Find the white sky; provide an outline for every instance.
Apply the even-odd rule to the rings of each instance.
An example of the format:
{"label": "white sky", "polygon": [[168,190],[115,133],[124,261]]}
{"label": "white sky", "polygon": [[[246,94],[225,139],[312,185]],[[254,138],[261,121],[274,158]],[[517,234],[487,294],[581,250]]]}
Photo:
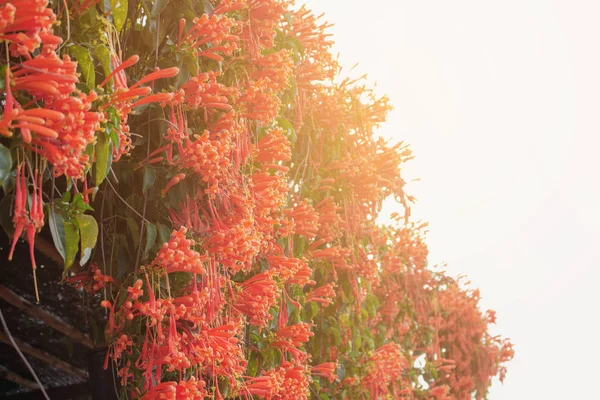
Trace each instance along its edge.
{"label": "white sky", "polygon": [[505,0],[500,1],[308,0],[308,4],[316,13],[325,12],[327,20],[336,24],[332,29],[342,65],[349,68],[357,62],[356,76],[366,72],[378,85],[378,93],[388,93],[395,108],[381,134],[411,143],[416,157],[404,171],[409,178],[422,178],[408,189],[419,198],[413,214],[430,222],[430,264],[448,262],[450,274],[466,274],[481,291],[483,307],[498,310],[497,332],[512,338],[517,352],[503,387],[496,382],[490,393],[490,400],[600,398],[596,384],[600,347],[595,343],[599,329],[598,301],[600,218],[600,68],[600,1]]}

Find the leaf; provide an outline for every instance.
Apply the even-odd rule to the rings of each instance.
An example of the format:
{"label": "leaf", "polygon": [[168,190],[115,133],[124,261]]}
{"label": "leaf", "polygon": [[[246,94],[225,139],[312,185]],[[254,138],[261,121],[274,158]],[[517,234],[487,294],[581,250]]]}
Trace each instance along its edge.
{"label": "leaf", "polygon": [[333,336],[333,343],[336,347],[337,346],[341,343],[341,333],[339,329],[337,327],[333,326],[331,328],[331,332]]}
{"label": "leaf", "polygon": [[64,221],[61,213],[54,208],[55,207],[49,206],[49,224],[52,238],[56,249],[65,261],[65,232]]}
{"label": "leaf", "polygon": [[209,1],[207,0],[203,0],[204,12],[210,15],[213,12],[214,8],[213,4]]}
{"label": "leaf", "polygon": [[78,63],[78,67],[80,68],[82,76],[89,88],[94,88],[95,84],[95,73],[93,61],[90,51],[88,49],[78,45],[73,45],[68,48]]}
{"label": "leaf", "polygon": [[110,7],[112,11],[113,22],[118,33],[121,31],[123,27],[127,17],[128,5],[128,0],[109,0]]}
{"label": "leaf", "polygon": [[296,143],[297,137],[293,124],[287,119],[282,117],[277,120],[279,126],[286,131],[286,135],[292,144]]}
{"label": "leaf", "polygon": [[248,362],[247,370],[249,376],[256,376],[258,369],[259,359],[257,358],[261,355],[257,352],[252,352],[252,353]]}
{"label": "leaf", "polygon": [[[118,271],[117,275],[117,279],[121,279],[124,275],[125,276],[132,270],[131,266],[131,262],[129,256],[127,252],[127,246],[123,246],[119,247],[117,259]],[[127,242],[124,240],[125,244]]]}
{"label": "leaf", "polygon": [[63,275],[65,274],[72,265],[76,257],[79,247],[79,230],[73,222],[69,221],[64,221],[65,243],[65,262],[64,266]]}
{"label": "leaf", "polygon": [[82,213],[91,210],[93,211],[93,209],[89,204],[84,201],[84,197],[81,193],[77,193],[73,198],[72,202],[71,203],[71,208],[77,213]]}
{"label": "leaf", "polygon": [[96,245],[98,234],[98,226],[96,221],[94,217],[90,215],[80,214],[75,217],[79,226],[79,231],[81,242],[81,254],[80,265],[84,265],[89,259],[91,255],[92,250]]}
{"label": "leaf", "polygon": [[14,227],[11,215],[11,208],[12,196],[5,195],[0,202],[0,224],[8,236],[12,237],[14,233]]}
{"label": "leaf", "polygon": [[[118,149],[120,146],[120,137],[119,137],[117,129],[110,129],[110,133],[109,136],[112,143],[113,148]],[[112,124],[116,127],[120,127],[120,119],[116,119],[118,120]]]}
{"label": "leaf", "polygon": [[97,142],[95,148],[96,155],[95,168],[95,185],[98,186],[101,184],[106,177],[112,163],[111,150],[111,143],[109,139],[105,133],[99,132],[97,136]]}
{"label": "leaf", "polygon": [[157,235],[157,229],[155,225],[147,222],[146,225],[146,240],[144,252],[145,253],[147,254],[152,247],[156,239]]}
{"label": "leaf", "polygon": [[134,245],[134,249],[138,247],[140,243],[140,235],[138,223],[132,218],[127,216],[126,220],[127,226],[129,230],[130,236],[133,242]]}
{"label": "leaf", "polygon": [[153,186],[156,180],[156,171],[152,166],[148,165],[146,165],[144,169],[143,185],[142,189],[143,193],[146,193],[149,188]]}
{"label": "leaf", "polygon": [[[8,148],[1,144],[0,145],[0,183],[5,188],[5,183],[9,178],[12,171],[12,159],[10,151]],[[6,194],[6,189],[5,192]]]}
{"label": "leaf", "polygon": [[107,76],[111,73],[111,67],[110,54],[108,48],[104,45],[97,45],[94,50],[94,54],[102,66],[104,71],[104,75]]}
{"label": "leaf", "polygon": [[354,349],[358,350],[360,347],[362,342],[362,338],[361,335],[357,335],[357,336],[353,344],[353,349]]}
{"label": "leaf", "polygon": [[169,240],[171,235],[171,230],[166,226],[160,223],[158,228],[159,230],[160,239],[159,237],[160,243],[161,245]]}
{"label": "leaf", "polygon": [[272,366],[274,362],[276,349],[275,351],[275,349],[271,347],[266,347],[268,348],[263,349],[261,353],[263,362],[261,366],[261,368],[262,368],[266,370]]}

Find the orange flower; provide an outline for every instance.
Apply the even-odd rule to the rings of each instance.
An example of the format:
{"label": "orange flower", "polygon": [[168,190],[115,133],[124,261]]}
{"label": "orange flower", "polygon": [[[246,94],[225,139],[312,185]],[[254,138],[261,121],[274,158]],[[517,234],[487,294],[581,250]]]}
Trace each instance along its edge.
{"label": "orange flower", "polygon": [[337,378],[336,373],[337,365],[333,362],[326,362],[315,366],[311,367],[311,373],[314,375],[326,378],[329,382],[333,382]]}
{"label": "orange flower", "polygon": [[331,304],[336,295],[335,291],[336,283],[330,283],[315,289],[306,295],[306,302],[315,302],[320,304],[324,306],[327,306]]}
{"label": "orange flower", "polygon": [[186,238],[186,227],[182,227],[177,231],[173,231],[169,241],[164,243],[162,247],[159,251],[153,263],[155,265],[164,269],[166,273],[183,272],[187,272],[202,275],[206,273],[201,255],[192,249],[195,244],[194,240]]}
{"label": "orange flower", "polygon": [[264,328],[273,317],[270,313],[271,307],[275,306],[279,298],[279,294],[277,289],[277,285],[268,272],[262,272],[239,284],[240,292],[235,294],[234,308],[248,316],[250,320],[250,323],[260,328]]}

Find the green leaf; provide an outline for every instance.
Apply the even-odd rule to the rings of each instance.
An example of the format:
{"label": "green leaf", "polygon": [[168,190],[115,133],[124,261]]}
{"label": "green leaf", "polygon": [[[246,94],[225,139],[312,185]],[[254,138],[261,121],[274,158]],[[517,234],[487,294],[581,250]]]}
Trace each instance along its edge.
{"label": "green leaf", "polygon": [[166,226],[162,224],[159,224],[158,228],[160,237],[159,236],[160,244],[167,242],[170,238],[171,234],[171,230]]}
{"label": "green leaf", "polygon": [[271,347],[267,347],[261,351],[262,358],[263,362],[261,366],[261,368],[265,369],[266,370],[270,368],[274,363],[276,350],[275,349]]}
{"label": "green leaf", "polygon": [[360,334],[358,334],[353,344],[353,349],[354,349],[358,350],[360,347],[362,342],[362,338]]}
{"label": "green leaf", "polygon": [[[9,179],[12,169],[12,159],[10,151],[8,148],[1,144],[0,145],[0,183],[5,188],[5,182]],[[6,189],[5,192],[6,194]]]}
{"label": "green leaf", "polygon": [[143,193],[147,192],[149,188],[153,186],[156,180],[156,171],[152,166],[148,165],[147,164],[144,168],[143,186],[142,189]]}
{"label": "green leaf", "polygon": [[68,221],[64,221],[65,245],[65,261],[63,275],[67,272],[74,262],[79,248],[79,230],[74,222]]}
{"label": "green leaf", "polygon": [[79,230],[81,242],[81,254],[80,265],[84,265],[89,259],[91,255],[92,250],[96,245],[98,234],[98,226],[96,221],[94,217],[90,215],[80,214],[75,217],[79,226]]}
{"label": "green leaf", "polygon": [[120,119],[116,119],[118,120],[112,124],[117,128],[110,129],[110,131],[109,136],[112,143],[113,148],[118,149],[120,146],[120,138],[117,129],[119,129],[120,125]]}
{"label": "green leaf", "polygon": [[145,254],[147,254],[154,244],[155,241],[157,236],[157,229],[155,225],[147,222],[145,227],[146,235],[146,241],[144,251]]}
{"label": "green leaf", "polygon": [[252,352],[252,353],[248,362],[247,370],[249,376],[256,376],[258,369],[259,359],[257,358],[261,355],[257,352]]}
{"label": "green leaf", "polygon": [[286,132],[287,137],[293,145],[297,141],[297,137],[293,124],[287,119],[283,117],[282,117],[277,120],[278,125]]}
{"label": "green leaf", "polygon": [[134,249],[138,247],[140,243],[140,233],[138,223],[132,218],[127,216],[126,220],[127,226],[132,240],[134,245]]}
{"label": "green leaf", "polygon": [[97,45],[94,50],[94,54],[102,66],[104,71],[104,75],[107,76],[111,73],[111,61],[110,54],[108,48],[104,45]]}
{"label": "green leaf", "polygon": [[80,213],[91,210],[93,211],[93,209],[89,204],[84,201],[84,197],[81,193],[77,193],[73,198],[72,202],[71,203],[71,207],[75,212]]}
{"label": "green leaf", "polygon": [[55,248],[65,261],[65,233],[64,220],[61,213],[52,206],[49,209],[49,225],[51,233]]}
{"label": "green leaf", "polygon": [[339,329],[337,327],[333,326],[331,328],[331,333],[333,336],[333,343],[336,347],[337,346],[341,343],[341,333]]}
{"label": "green leaf", "polygon": [[99,132],[97,136],[97,142],[95,148],[96,155],[95,166],[95,182],[96,186],[100,185],[106,177],[110,168],[112,163],[111,150],[111,143],[109,139],[105,133]]}
{"label": "green leaf", "polygon": [[95,84],[95,73],[93,61],[90,51],[82,46],[77,45],[73,45],[68,48],[76,60],[77,60],[82,76],[89,88],[94,88]]}
{"label": "green leaf", "polygon": [[[127,251],[127,246],[121,246],[118,251],[117,262],[118,268],[117,279],[120,279],[125,276],[132,271],[131,261]],[[123,239],[123,243],[127,243],[125,239]]]}
{"label": "green leaf", "polygon": [[114,24],[117,32],[121,31],[123,27],[127,17],[128,5],[128,0],[109,0],[110,7],[112,11],[112,15]]}

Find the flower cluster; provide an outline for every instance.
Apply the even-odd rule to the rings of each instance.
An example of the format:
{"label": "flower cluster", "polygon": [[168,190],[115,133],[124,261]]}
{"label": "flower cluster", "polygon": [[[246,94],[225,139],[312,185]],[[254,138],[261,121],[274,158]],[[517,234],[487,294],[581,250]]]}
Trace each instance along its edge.
{"label": "flower cluster", "polygon": [[[50,6],[47,0],[0,0],[0,41],[5,42],[0,128],[0,151],[10,160],[0,172],[5,196],[11,196],[11,218],[15,229],[10,254],[15,253],[20,236],[25,235],[35,272],[34,238],[48,219],[57,250],[64,256],[68,282],[95,295],[106,312],[105,338],[123,388],[122,397],[144,399],[260,398],[270,400],[297,400],[310,398],[424,398],[449,399],[484,398],[493,376],[503,379],[513,351],[511,342],[487,331],[496,314],[478,310],[479,294],[427,264],[426,225],[412,222],[401,166],[413,156],[405,143],[391,145],[374,133],[391,109],[387,97],[378,97],[363,79],[340,78],[340,69],[331,52],[330,24],[289,0],[222,0],[156,3],[151,10],[137,0],[112,4],[110,13],[100,14],[95,0],[71,1]],[[375,224],[384,200],[393,196],[404,213],[387,226]],[[422,368],[413,363],[417,353],[425,360]],[[92,251],[98,240],[104,241],[98,251]]]}
{"label": "flower cluster", "polygon": [[169,241],[164,243],[157,255],[154,264],[159,267],[164,269],[166,273],[181,272],[186,272],[195,274],[204,275],[206,271],[203,265],[202,257],[199,253],[192,249],[195,243],[193,239],[186,239],[186,233],[187,231],[185,227],[181,227],[178,231],[173,232]]}

